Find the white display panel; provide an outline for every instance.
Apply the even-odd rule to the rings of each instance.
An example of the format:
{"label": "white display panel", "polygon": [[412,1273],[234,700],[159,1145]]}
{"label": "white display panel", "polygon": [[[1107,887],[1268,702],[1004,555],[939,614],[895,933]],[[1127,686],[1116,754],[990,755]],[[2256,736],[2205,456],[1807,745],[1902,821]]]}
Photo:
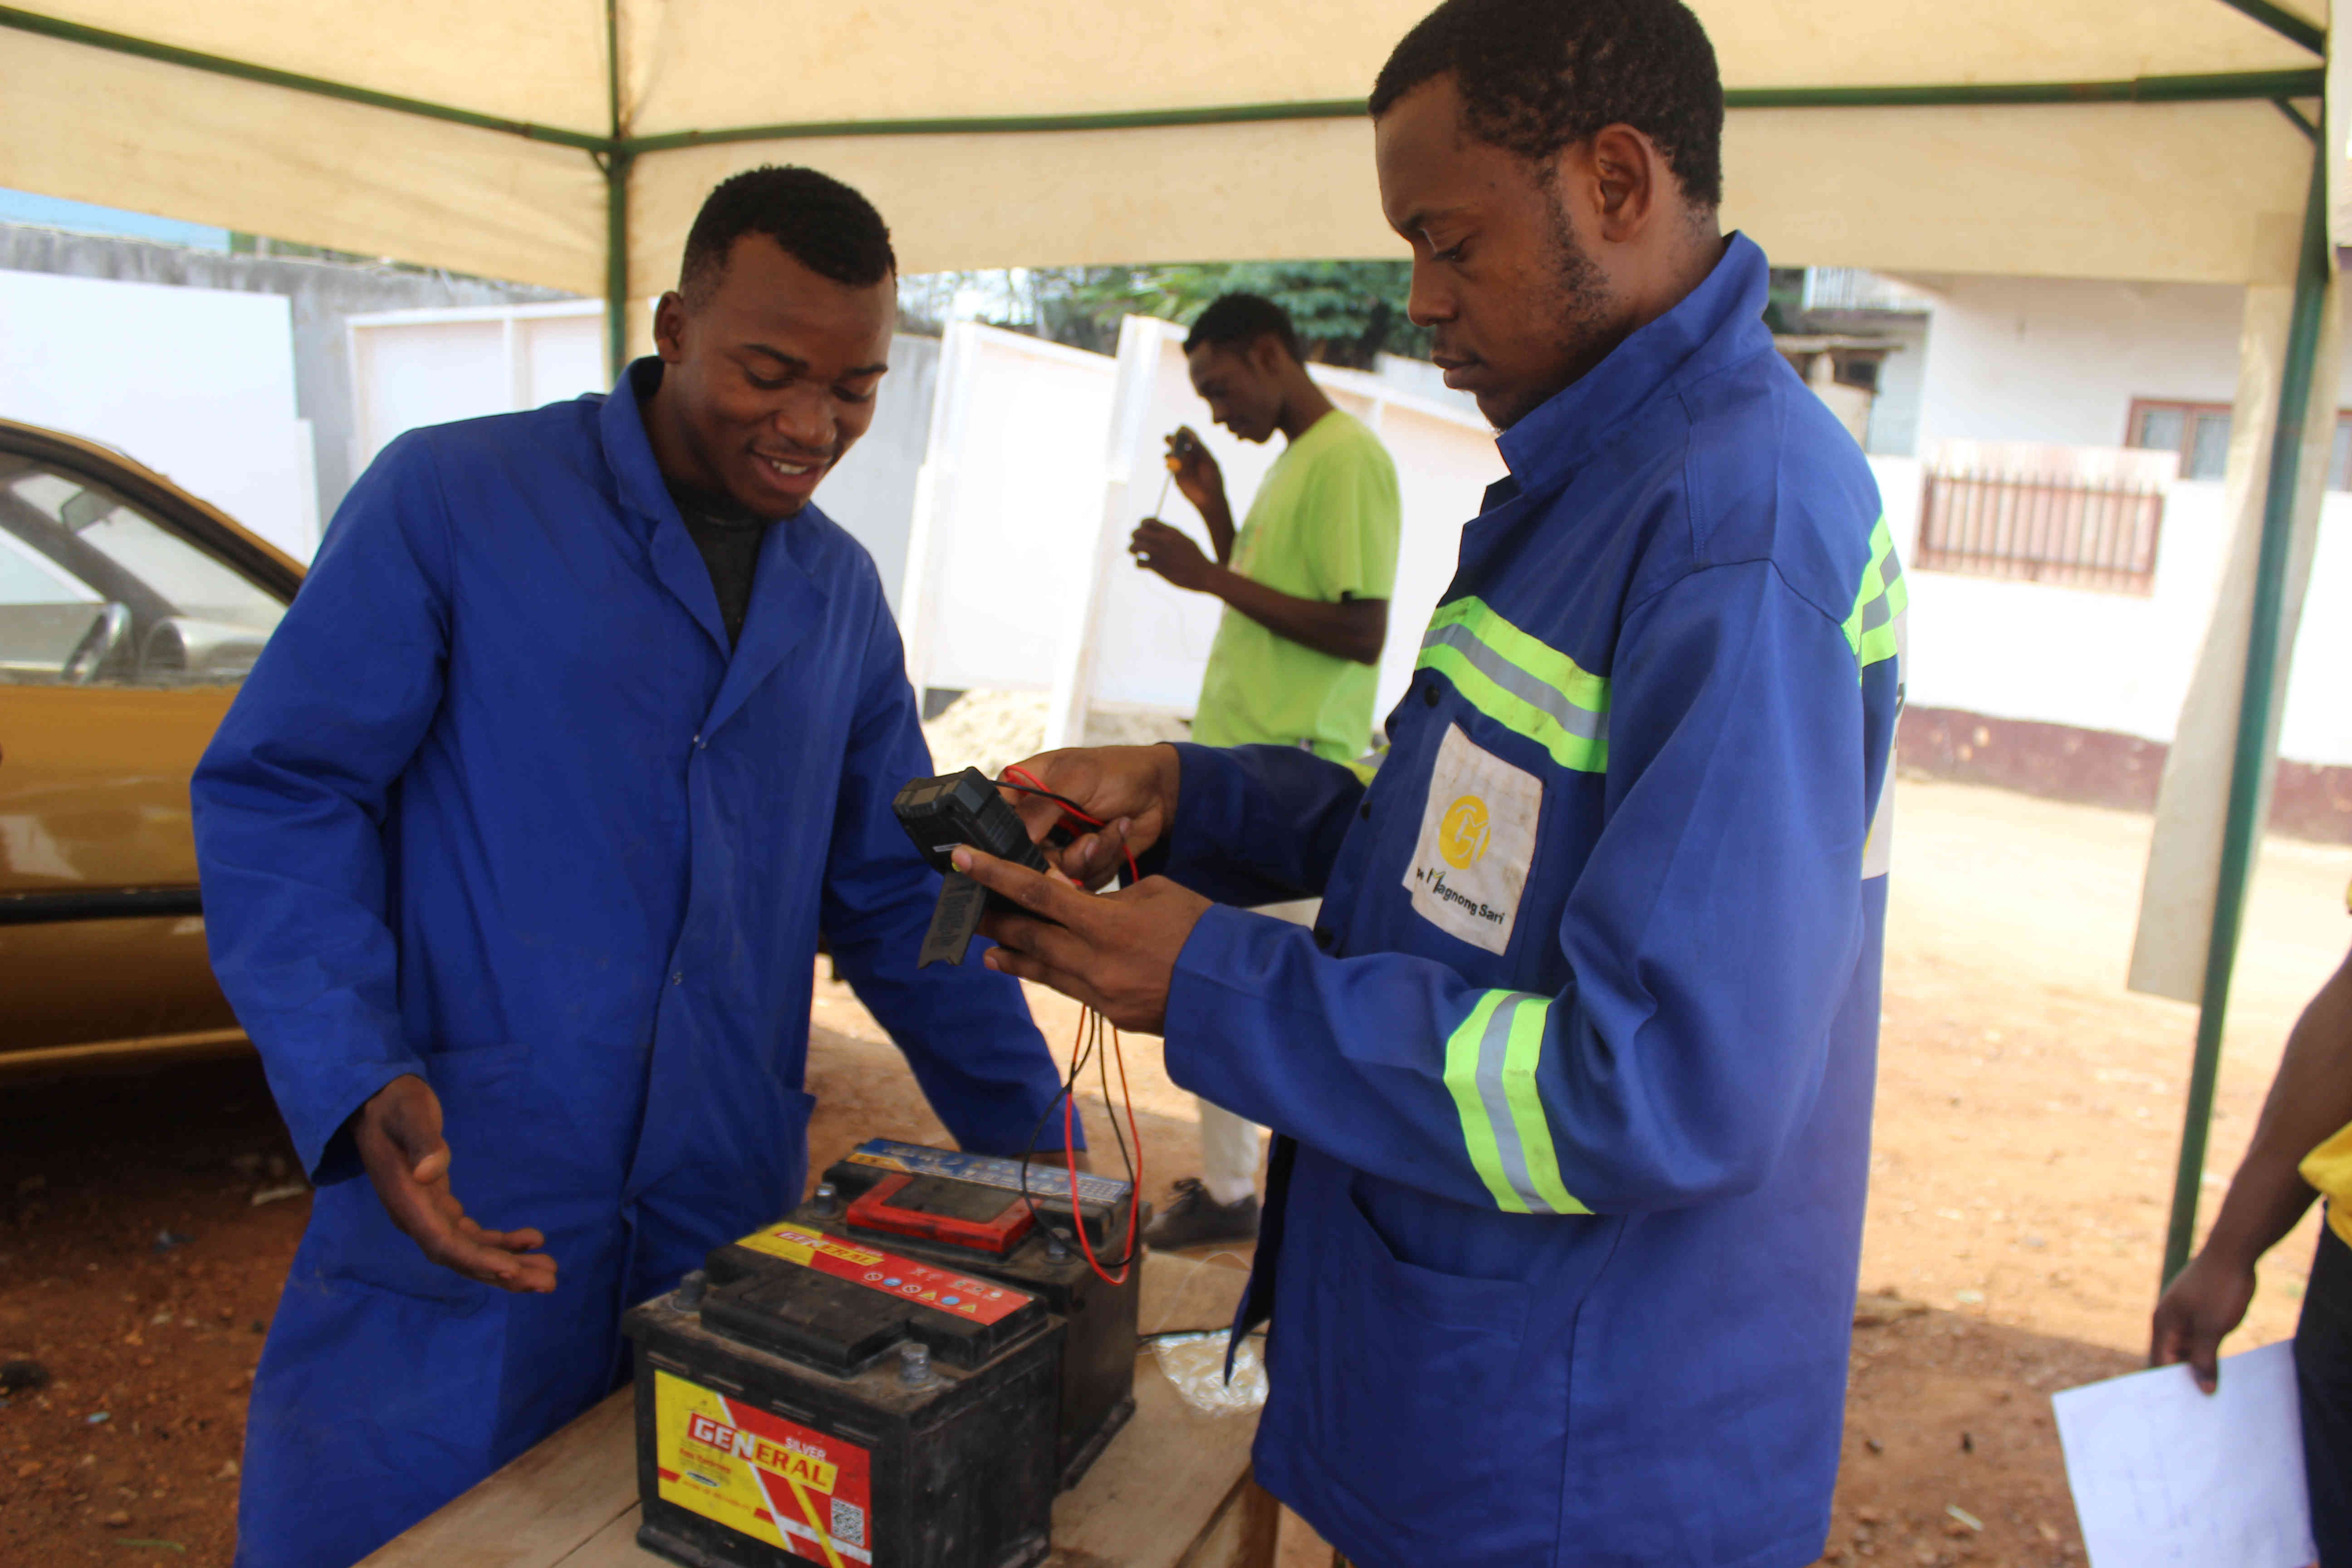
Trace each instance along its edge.
{"label": "white display panel", "polygon": [[900,608],[910,677],[917,688],[1046,689],[1067,622],[1083,599],[1089,553],[1101,513],[1104,447],[1111,407],[1112,360],[1014,333],[963,321],[946,335]]}
{"label": "white display panel", "polygon": [[409,429],[534,407],[607,387],[603,306],[595,300],[531,305],[414,310],[352,316],[347,321],[353,393],[352,472],[361,472],[394,437]]}
{"label": "white display panel", "polygon": [[296,415],[290,302],[278,295],[0,270],[0,416],[98,440],[164,475],[299,560],[308,561],[316,547],[318,522],[310,426]]}

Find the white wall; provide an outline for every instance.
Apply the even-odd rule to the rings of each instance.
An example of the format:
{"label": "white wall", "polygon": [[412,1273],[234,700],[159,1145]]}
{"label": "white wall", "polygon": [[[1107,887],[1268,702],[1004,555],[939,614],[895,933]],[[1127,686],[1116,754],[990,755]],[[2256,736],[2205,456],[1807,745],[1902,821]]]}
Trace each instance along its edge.
{"label": "white wall", "polygon": [[412,428],[533,407],[606,388],[603,306],[599,301],[563,301],[551,304],[415,310],[352,316],[347,320],[355,413],[351,468],[357,475],[392,439]]}
{"label": "white wall", "polygon": [[[422,309],[353,316],[347,321],[354,415],[351,471],[356,475],[395,437],[411,428],[530,408],[609,388],[602,302],[571,300],[533,305]],[[816,503],[872,553],[894,610],[898,609],[916,497],[916,473],[924,458],[940,346],[935,339],[901,336],[894,341],[872,427],[820,488]]]}
{"label": "white wall", "polygon": [[968,321],[951,325],[945,337],[899,605],[910,679],[917,688],[1047,689],[1066,621],[1082,606],[1089,552],[1098,521],[1114,363],[1110,358]]}
{"label": "white wall", "polygon": [[1928,455],[1941,439],[2016,440],[2105,447],[2125,444],[2129,407],[2134,397],[2230,404],[2235,394],[2244,291],[2219,285],[2166,285],[2037,279],[1980,277],[1906,280],[1930,292],[1935,309],[1926,347],[1916,453]]}
{"label": "white wall", "polygon": [[1866,450],[1874,455],[1915,456],[1921,450],[1917,445],[1927,379],[1927,359],[1930,318],[1920,315],[1905,315],[1869,323],[1864,330],[1874,335],[1896,338],[1903,344],[1880,363],[1877,387],[1872,405]]}
{"label": "white wall", "polygon": [[2352,698],[2347,698],[2346,679],[2352,671],[2352,495],[2333,493],[2326,500],[2285,700],[2279,754],[2294,761],[2337,765],[2352,764]]}
{"label": "white wall", "polygon": [[310,428],[297,417],[290,304],[282,296],[0,270],[0,416],[97,439],[160,472],[302,561],[310,559],[319,536]]}
{"label": "white wall", "polygon": [[865,546],[873,559],[893,613],[900,613],[921,468],[926,458],[942,353],[940,339],[899,333],[893,340],[888,357],[889,370],[878,390],[874,420],[862,438],[824,479],[814,499],[819,508]]}
{"label": "white wall", "polygon": [[[2145,597],[1921,570],[1912,565],[1924,486],[1922,462],[1874,457],[1872,462],[1910,588],[1908,704],[2124,733],[2168,743],[2172,737],[2226,559],[2226,521],[2220,481],[2179,481],[2168,488],[2154,591]],[[2342,672],[2352,668],[2352,617],[2333,607],[2352,604],[2352,496],[2330,494],[2325,504],[2307,610],[2298,637],[2281,742],[2282,756],[2315,764],[2352,765],[2352,704],[2343,700]]]}

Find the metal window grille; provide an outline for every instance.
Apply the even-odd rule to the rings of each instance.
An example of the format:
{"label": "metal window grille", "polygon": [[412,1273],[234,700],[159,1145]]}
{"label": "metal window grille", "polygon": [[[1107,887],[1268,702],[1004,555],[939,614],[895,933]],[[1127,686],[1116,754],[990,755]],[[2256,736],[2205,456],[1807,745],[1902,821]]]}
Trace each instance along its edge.
{"label": "metal window grille", "polygon": [[1913,567],[2146,596],[2153,590],[2164,501],[2162,488],[2116,480],[1929,469]]}

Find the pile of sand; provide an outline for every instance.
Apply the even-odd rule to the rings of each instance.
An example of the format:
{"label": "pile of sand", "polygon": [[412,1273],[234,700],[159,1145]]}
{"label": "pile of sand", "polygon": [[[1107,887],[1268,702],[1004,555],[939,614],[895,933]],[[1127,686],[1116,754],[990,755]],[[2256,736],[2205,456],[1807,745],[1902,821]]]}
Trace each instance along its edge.
{"label": "pile of sand", "polygon": [[1048,700],[1044,692],[973,691],[965,693],[923,727],[936,769],[944,774],[974,765],[992,779],[1005,767],[1042,750]]}
{"label": "pile of sand", "polygon": [[1088,745],[1133,745],[1188,740],[1190,732],[1190,720],[1181,715],[1163,710],[1095,710],[1089,711],[1085,738]]}

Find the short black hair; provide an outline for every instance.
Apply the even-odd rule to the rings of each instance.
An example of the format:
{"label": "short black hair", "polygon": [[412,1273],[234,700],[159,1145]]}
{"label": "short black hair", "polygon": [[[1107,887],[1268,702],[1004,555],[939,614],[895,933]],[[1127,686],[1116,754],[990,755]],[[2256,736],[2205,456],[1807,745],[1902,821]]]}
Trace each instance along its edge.
{"label": "short black hair", "polygon": [[1452,73],[1463,101],[1465,128],[1476,139],[1532,159],[1545,158],[1613,124],[1628,124],[1649,137],[1670,164],[1687,200],[1706,207],[1720,205],[1722,188],[1721,142],[1726,107],[1715,52],[1697,17],[1679,0],[1444,0],[1399,43],[1377,79],[1368,107],[1377,118],[1407,93],[1438,76]]}
{"label": "short black hair", "polygon": [[1221,346],[1245,345],[1261,337],[1272,336],[1294,361],[1304,362],[1297,335],[1288,312],[1274,301],[1257,294],[1236,292],[1220,296],[1204,308],[1192,325],[1182,346],[1188,354],[1205,343]]}
{"label": "short black hair", "polygon": [[877,283],[896,273],[896,262],[887,226],[871,202],[847,184],[808,167],[763,166],[735,174],[719,184],[707,197],[689,232],[681,268],[680,289],[691,302],[699,302],[720,279],[736,240],[747,234],[763,234],[812,271],[838,282],[861,287]]}

